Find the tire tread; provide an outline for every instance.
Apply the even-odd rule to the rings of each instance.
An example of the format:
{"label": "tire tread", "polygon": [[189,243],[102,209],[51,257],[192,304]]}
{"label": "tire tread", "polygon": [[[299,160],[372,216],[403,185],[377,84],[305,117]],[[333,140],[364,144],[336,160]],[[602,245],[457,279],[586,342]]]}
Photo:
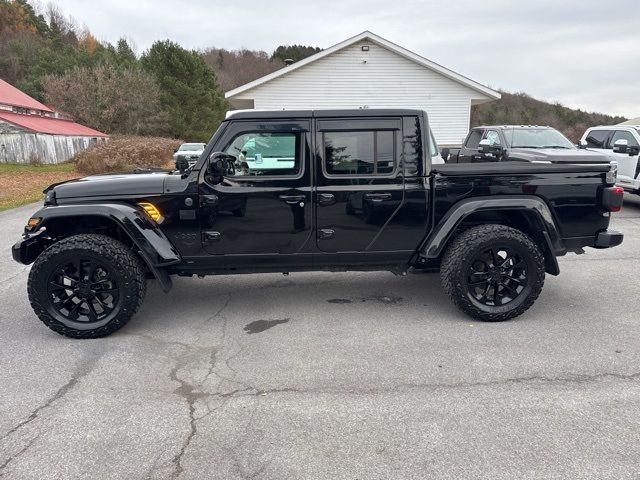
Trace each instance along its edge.
{"label": "tire tread", "polygon": [[[498,224],[489,224],[470,228],[464,231],[454,238],[448,247],[442,259],[440,271],[443,288],[454,304],[465,313],[473,318],[483,321],[500,322],[519,316],[531,307],[538,297],[543,287],[545,275],[544,257],[540,250],[530,237],[521,231],[514,228]],[[533,256],[536,266],[536,271],[529,274],[537,276],[530,293],[524,302],[513,309],[505,312],[497,313],[485,312],[476,308],[466,295],[461,280],[466,273],[462,271],[464,260],[468,258],[480,244],[485,242],[489,239],[513,240],[524,245]]]}
{"label": "tire tread", "polygon": [[[144,266],[138,257],[124,244],[109,236],[98,234],[81,234],[68,237],[53,244],[40,254],[34,263],[28,278],[28,291],[30,304],[38,317],[47,327],[61,335],[79,339],[98,338],[107,336],[124,326],[139,309],[146,293],[146,278]],[[81,330],[70,328],[52,317],[43,305],[41,300],[42,292],[39,292],[36,283],[40,275],[44,275],[47,263],[52,260],[55,256],[73,250],[88,250],[106,257],[126,273],[129,280],[126,284],[121,286],[125,299],[121,310],[113,320],[106,324],[95,329]]]}

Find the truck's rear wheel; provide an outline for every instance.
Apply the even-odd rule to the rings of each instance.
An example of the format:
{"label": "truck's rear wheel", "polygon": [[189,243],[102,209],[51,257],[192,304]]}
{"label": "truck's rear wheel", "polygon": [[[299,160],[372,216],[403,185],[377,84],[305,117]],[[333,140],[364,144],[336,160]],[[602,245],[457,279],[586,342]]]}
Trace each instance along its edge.
{"label": "truck's rear wheel", "polygon": [[69,237],[54,244],[47,249],[36,259],[29,275],[28,288],[29,300],[36,314],[44,324],[59,334],[75,338],[96,338],[106,336],[124,326],[138,309],[146,291],[146,281],[143,267],[139,259],[122,243],[108,236],[93,234],[82,234]]}
{"label": "truck's rear wheel", "polygon": [[444,289],[458,308],[475,319],[486,321],[503,321],[516,317],[524,312],[534,303],[540,292],[544,283],[545,272],[543,255],[531,238],[519,230],[505,226],[492,224],[470,228],[455,238],[446,251],[441,264],[441,278]]}

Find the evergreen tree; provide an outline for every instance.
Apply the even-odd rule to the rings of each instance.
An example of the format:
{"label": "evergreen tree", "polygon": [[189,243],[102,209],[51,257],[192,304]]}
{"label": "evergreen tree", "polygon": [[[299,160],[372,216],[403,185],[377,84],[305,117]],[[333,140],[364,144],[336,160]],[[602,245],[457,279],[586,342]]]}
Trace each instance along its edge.
{"label": "evergreen tree", "polygon": [[169,123],[172,134],[187,141],[206,141],[224,118],[227,103],[219,87],[213,70],[208,67],[199,52],[186,50],[172,41],[156,41],[149,50],[143,54],[141,61],[143,68],[154,75],[161,89],[161,101],[163,108],[169,115]]}
{"label": "evergreen tree", "polygon": [[284,62],[285,60],[290,59],[296,62],[321,51],[319,47],[306,46],[300,45],[281,45],[276,48],[271,57],[272,60],[279,60]]}

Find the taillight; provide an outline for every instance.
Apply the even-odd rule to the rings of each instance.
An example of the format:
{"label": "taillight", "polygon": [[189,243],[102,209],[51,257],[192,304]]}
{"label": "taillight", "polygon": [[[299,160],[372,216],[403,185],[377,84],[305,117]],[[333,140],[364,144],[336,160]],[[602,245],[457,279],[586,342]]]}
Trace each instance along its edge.
{"label": "taillight", "polygon": [[622,209],[624,189],[618,186],[612,186],[604,189],[603,193],[602,202],[603,207],[606,211],[613,212],[618,212]]}

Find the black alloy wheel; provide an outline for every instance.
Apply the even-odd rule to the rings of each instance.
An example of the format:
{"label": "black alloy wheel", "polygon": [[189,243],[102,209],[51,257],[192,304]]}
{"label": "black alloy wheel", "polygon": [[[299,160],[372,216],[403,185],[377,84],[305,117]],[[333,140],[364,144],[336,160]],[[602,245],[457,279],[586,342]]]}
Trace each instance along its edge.
{"label": "black alloy wheel", "polygon": [[48,293],[51,298],[50,307],[53,311],[54,316],[77,322],[94,323],[104,319],[113,312],[118,304],[120,296],[116,277],[111,268],[96,259],[79,257],[74,260],[62,263],[50,275],[48,285]]}
{"label": "black alloy wheel", "polygon": [[457,307],[473,318],[484,321],[503,321],[516,317],[531,307],[539,295],[544,284],[545,270],[544,256],[532,238],[520,230],[505,225],[489,224],[469,228],[456,236],[448,246],[441,262],[440,271],[443,288]]}
{"label": "black alloy wheel", "polygon": [[101,234],[78,234],[60,240],[49,247],[38,256],[29,274],[28,289],[29,299],[34,312],[43,323],[59,334],[75,338],[95,338],[107,336],[125,325],[140,307],[146,291],[146,277],[144,265],[131,249],[116,239]]}
{"label": "black alloy wheel", "polygon": [[521,254],[509,247],[492,247],[481,252],[470,262],[467,280],[469,298],[488,306],[501,306],[513,301],[524,291],[528,283],[527,263]]}

